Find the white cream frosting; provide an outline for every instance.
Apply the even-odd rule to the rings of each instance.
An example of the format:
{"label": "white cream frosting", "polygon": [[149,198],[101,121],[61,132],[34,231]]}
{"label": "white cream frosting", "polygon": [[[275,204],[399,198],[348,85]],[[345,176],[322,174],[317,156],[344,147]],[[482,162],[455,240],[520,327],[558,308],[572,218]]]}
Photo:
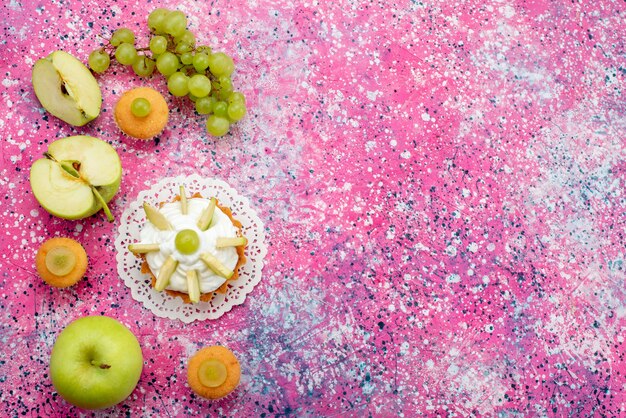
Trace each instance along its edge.
{"label": "white cream frosting", "polygon": [[[218,237],[236,237],[238,229],[233,225],[229,217],[223,211],[216,207],[210,227],[206,231],[202,231],[196,226],[202,212],[209,204],[210,200],[203,198],[188,198],[188,213],[183,215],[180,201],[164,204],[159,210],[173,226],[173,230],[163,231],[156,228],[148,221],[140,233],[140,242],[144,244],[156,243],[160,245],[160,250],[147,253],[146,260],[152,273],[157,277],[160,269],[169,255],[178,261],[178,265],[169,282],[167,289],[184,293],[188,293],[186,271],[193,269],[197,271],[198,275],[201,293],[213,292],[227,280],[212,271],[199,257],[202,253],[209,253],[213,255],[224,265],[232,271],[236,265],[239,258],[235,247],[216,248],[216,241]],[[198,235],[200,243],[198,250],[191,254],[183,254],[175,248],[175,235],[183,229],[190,229],[195,231]]]}

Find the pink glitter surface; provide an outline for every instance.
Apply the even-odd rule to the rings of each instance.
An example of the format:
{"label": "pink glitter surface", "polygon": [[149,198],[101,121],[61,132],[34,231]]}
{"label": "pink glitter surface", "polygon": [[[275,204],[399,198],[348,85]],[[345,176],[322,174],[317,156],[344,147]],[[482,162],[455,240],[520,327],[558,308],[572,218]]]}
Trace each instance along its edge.
{"label": "pink glitter surface", "polygon": [[[527,1],[412,1],[266,2],[12,1],[4,1],[0,60],[2,85],[0,105],[2,213],[1,295],[0,408],[8,416],[406,416],[625,416],[626,410],[625,315],[626,139],[626,9],[624,1],[569,2]],[[186,323],[155,317],[131,296],[117,272],[114,244],[121,213],[138,194],[160,178],[193,173],[222,179],[248,198],[265,224],[269,250],[261,282],[243,304],[217,320]],[[84,127],[72,127],[42,110],[30,82],[32,63],[60,48],[83,60],[117,27],[133,28],[140,44],[147,45],[146,15],[157,6],[183,10],[199,40],[233,56],[237,67],[233,82],[247,97],[249,114],[223,138],[212,138],[190,102],[169,95],[161,75],[144,80],[119,65],[97,77],[103,93],[102,115]],[[97,314],[109,315],[125,323],[139,339],[146,360],[139,384],[127,401],[102,412],[81,411],[65,402],[53,388],[48,371],[49,353],[59,332],[75,318]],[[29,168],[54,139],[81,134],[96,136],[110,143],[120,154],[124,170],[121,188],[110,206],[118,221],[109,224],[101,214],[75,222],[52,217],[33,198],[28,179]],[[186,381],[186,362],[199,348],[218,343],[233,349],[242,364],[242,383],[232,395],[216,402],[194,396]],[[167,128],[156,140],[141,142],[122,135],[112,117],[113,106],[124,91],[145,84],[165,94],[171,113]],[[47,286],[37,275],[33,258],[40,243],[53,236],[69,236],[82,242],[91,260],[85,279],[64,291]]]}

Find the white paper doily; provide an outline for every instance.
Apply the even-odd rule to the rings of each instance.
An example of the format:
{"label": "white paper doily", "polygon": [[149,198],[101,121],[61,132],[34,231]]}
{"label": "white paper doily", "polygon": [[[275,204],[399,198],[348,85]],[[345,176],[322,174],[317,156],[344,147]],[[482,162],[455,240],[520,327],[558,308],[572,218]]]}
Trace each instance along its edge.
{"label": "white paper doily", "polygon": [[[206,178],[194,175],[173,177],[161,179],[148,190],[140,192],[136,200],[130,203],[123,213],[115,242],[117,269],[126,286],[130,288],[133,299],[140,302],[157,316],[167,318],[180,320],[186,324],[196,320],[217,319],[237,305],[241,304],[261,279],[264,258],[267,253],[263,223],[251,207],[247,198],[240,195],[226,183],[218,179]],[[168,202],[177,197],[182,184],[188,196],[197,192],[207,198],[215,196],[221,204],[230,208],[234,218],[241,222],[243,235],[247,237],[248,243],[245,252],[246,262],[239,270],[238,279],[229,282],[227,292],[223,294],[215,293],[210,302],[200,302],[196,304],[185,304],[180,297],[173,297],[164,292],[158,292],[153,289],[150,276],[141,272],[142,260],[131,253],[128,249],[128,245],[139,241],[140,228],[147,222],[142,206],[144,201],[156,206],[161,202]]]}

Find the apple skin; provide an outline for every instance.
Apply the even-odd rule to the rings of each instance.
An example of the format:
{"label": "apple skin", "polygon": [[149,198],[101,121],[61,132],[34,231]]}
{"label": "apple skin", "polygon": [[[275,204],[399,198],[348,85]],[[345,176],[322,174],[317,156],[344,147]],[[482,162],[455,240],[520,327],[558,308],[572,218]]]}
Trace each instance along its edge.
{"label": "apple skin", "polygon": [[94,76],[84,64],[72,55],[64,51],[59,50],[53,52],[46,57],[36,61],[32,70],[32,82],[35,93],[42,106],[54,116],[74,126],[83,126],[98,116],[101,109],[102,97],[99,85]]}
{"label": "apple skin", "polygon": [[53,385],[61,397],[71,404],[84,409],[105,409],[124,401],[134,390],[140,378],[143,366],[143,356],[138,340],[128,328],[114,318],[103,316],[87,316],[78,319],[69,324],[58,336],[53,347],[50,362],[50,374]]}
{"label": "apple skin", "polygon": [[[118,154],[113,147],[98,138],[87,136],[74,136],[56,140],[49,145],[47,152],[54,160],[43,158],[35,161],[31,167],[30,174],[30,183],[35,197],[44,209],[53,215],[61,218],[73,220],[89,217],[102,209],[102,205],[95,197],[91,188],[91,184],[97,189],[105,202],[110,202],[117,192],[120,186],[122,174],[121,161]],[[81,162],[79,172],[83,179],[78,179],[72,176],[61,167],[58,161],[71,160]]]}

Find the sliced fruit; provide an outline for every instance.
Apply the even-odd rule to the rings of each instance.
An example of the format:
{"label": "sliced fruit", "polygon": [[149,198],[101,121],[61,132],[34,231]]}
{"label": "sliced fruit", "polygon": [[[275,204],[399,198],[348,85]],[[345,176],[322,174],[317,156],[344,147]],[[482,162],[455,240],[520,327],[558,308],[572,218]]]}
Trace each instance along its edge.
{"label": "sliced fruit", "polygon": [[188,213],[188,200],[186,195],[184,186],[180,185],[180,193],[181,211],[183,215],[189,214]]}
{"label": "sliced fruit", "polygon": [[222,264],[216,257],[209,253],[204,253],[200,255],[200,259],[216,274],[228,279],[235,273]]}
{"label": "sliced fruit", "polygon": [[100,139],[88,136],[75,136],[56,140],[50,144],[44,158],[37,160],[32,164],[30,172],[30,183],[34,196],[44,209],[53,215],[66,219],[81,219],[92,215],[103,208],[109,221],[113,221],[113,217],[107,205],[119,189],[122,175],[122,168],[119,156],[113,147]]}
{"label": "sliced fruit", "polygon": [[41,278],[48,284],[55,287],[63,288],[71,286],[78,282],[84,275],[87,269],[88,261],[87,255],[82,245],[73,239],[57,237],[45,241],[40,247],[36,255],[35,261],[37,270]]}
{"label": "sliced fruit", "polygon": [[146,214],[147,219],[159,230],[172,230],[173,228],[169,221],[165,217],[157,208],[153,206],[146,202],[143,203],[143,208]]}
{"label": "sliced fruit", "polygon": [[216,198],[211,198],[209,203],[207,207],[203,211],[197,223],[199,229],[203,231],[207,230],[211,223],[217,202]]}
{"label": "sliced fruit", "polygon": [[239,383],[241,374],[241,369],[239,361],[232,351],[222,346],[210,346],[202,349],[195,353],[188,363],[187,378],[188,384],[195,393],[205,398],[212,399],[219,399],[229,394],[236,388]]}
{"label": "sliced fruit", "polygon": [[226,380],[227,376],[227,370],[225,365],[220,360],[216,359],[209,359],[202,362],[198,370],[198,377],[200,381],[204,386],[213,388],[221,386]]}
{"label": "sliced fruit", "polygon": [[188,294],[190,299],[192,303],[198,303],[200,299],[200,286],[198,278],[197,271],[195,270],[188,270],[186,274],[188,289]]}
{"label": "sliced fruit", "polygon": [[136,243],[134,244],[130,244],[128,248],[129,248],[129,251],[135,254],[143,254],[160,250],[160,244],[154,243],[146,244]]}
{"label": "sliced fruit", "polygon": [[54,116],[74,126],[82,126],[99,116],[102,100],[101,91],[97,81],[84,64],[76,58],[66,52],[58,50],[45,57],[36,61],[32,71],[32,82],[35,93],[42,106]]}
{"label": "sliced fruit", "polygon": [[49,272],[57,276],[62,276],[66,275],[73,270],[76,265],[76,257],[70,249],[64,246],[60,246],[51,249],[46,255],[45,260],[45,265]]}
{"label": "sliced fruit", "polygon": [[175,259],[170,256],[165,261],[159,272],[155,285],[155,290],[162,291],[166,288],[169,283],[171,277],[177,267],[178,263]]}
{"label": "sliced fruit", "polygon": [[247,238],[242,236],[243,237],[218,237],[216,241],[216,248],[234,247],[238,246],[247,245],[248,241]]}

